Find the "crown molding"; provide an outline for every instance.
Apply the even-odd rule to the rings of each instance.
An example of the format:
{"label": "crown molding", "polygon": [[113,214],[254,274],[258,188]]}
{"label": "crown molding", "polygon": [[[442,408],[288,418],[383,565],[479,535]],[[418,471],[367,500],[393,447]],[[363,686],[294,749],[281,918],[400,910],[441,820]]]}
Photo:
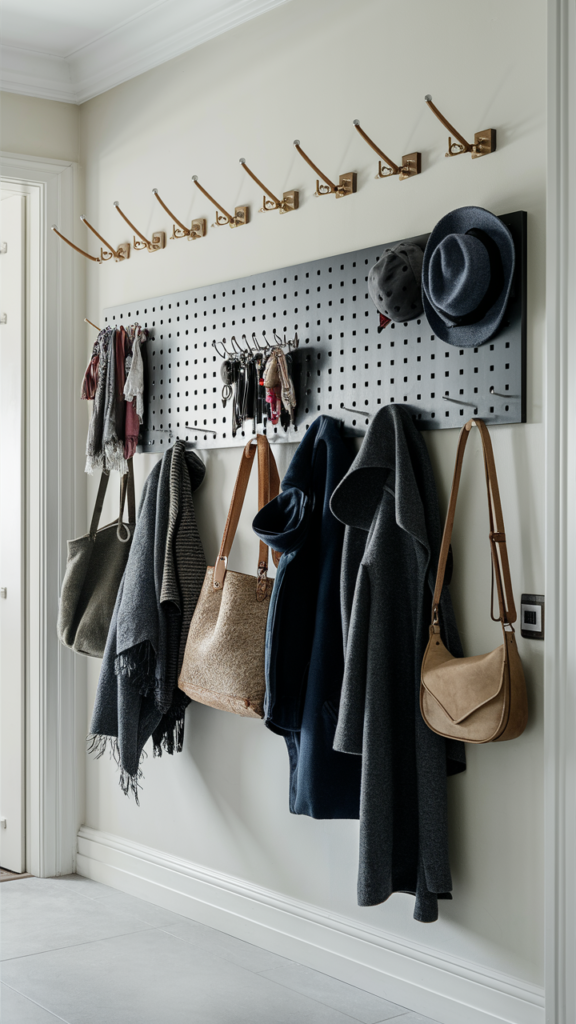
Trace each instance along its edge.
{"label": "crown molding", "polygon": [[0,47],[0,90],[71,103],[81,104],[141,74],[289,1],[285,0],[220,0],[219,9],[206,17],[191,21],[189,0],[168,0],[168,3],[157,6],[128,21],[66,57],[61,57],[4,45]]}

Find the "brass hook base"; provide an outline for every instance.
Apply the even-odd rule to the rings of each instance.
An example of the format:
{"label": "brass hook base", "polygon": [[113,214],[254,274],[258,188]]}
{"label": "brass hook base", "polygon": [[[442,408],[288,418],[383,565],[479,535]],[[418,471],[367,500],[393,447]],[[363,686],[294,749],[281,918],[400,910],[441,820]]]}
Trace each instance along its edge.
{"label": "brass hook base", "polygon": [[114,253],[109,253],[105,250],[101,248],[101,259],[104,260],[110,259],[112,255],[114,258],[114,262],[121,262],[130,258],[130,250],[131,248],[130,243],[120,243]]}
{"label": "brass hook base", "polygon": [[375,179],[381,179],[393,176],[398,175],[400,182],[421,173],[421,153],[416,152],[402,156],[402,163],[400,167],[395,170],[381,160],[378,163],[378,172]]}
{"label": "brass hook base", "polygon": [[337,187],[333,191],[329,186],[322,184],[317,180],[316,184],[317,186],[316,195],[335,194],[336,198],[343,198],[357,192],[357,172],[348,172],[339,176],[339,182]]}
{"label": "brass hook base", "polygon": [[165,248],[166,242],[166,237],[164,232],[156,232],[152,234],[152,238],[150,242],[145,242],[135,236],[133,238],[133,245],[135,250],[146,250],[151,253]]}
{"label": "brass hook base", "polygon": [[496,129],[488,129],[474,134],[474,144],[467,148],[462,144],[458,142],[453,142],[451,137],[448,138],[448,152],[444,155],[447,157],[457,156],[467,152],[470,152],[473,159],[488,155],[496,150]]}
{"label": "brass hook base", "polygon": [[299,194],[298,190],[291,190],[283,193],[283,199],[279,202],[271,201],[265,194],[263,197],[263,204],[259,212],[267,212],[275,210],[279,210],[281,215],[299,209]]}
{"label": "brass hook base", "polygon": [[188,240],[196,240],[205,236],[207,232],[207,224],[206,219],[202,218],[192,219],[190,232],[188,236]]}
{"label": "brass hook base", "polygon": [[235,213],[234,217],[223,216],[216,210],[216,220],[212,227],[229,225],[232,229],[247,224],[249,220],[249,206],[237,206],[235,209]]}
{"label": "brass hook base", "polygon": [[290,190],[283,193],[283,198],[280,210],[280,214],[288,213],[298,209],[299,207],[299,190]]}
{"label": "brass hook base", "polygon": [[171,240],[175,240],[186,237],[189,240],[196,240],[205,236],[207,231],[206,220],[202,218],[192,220],[190,230],[182,228],[173,223],[173,231],[171,237],[170,235]]}
{"label": "brass hook base", "polygon": [[399,180],[402,181],[410,178],[421,173],[421,152],[415,152],[402,157],[402,165],[400,169]]}
{"label": "brass hook base", "polygon": [[338,198],[342,198],[357,192],[357,176],[356,172],[349,172],[339,176],[339,184],[334,189],[329,185],[322,183],[317,179],[315,196],[319,197],[325,195],[333,194]]}
{"label": "brass hook base", "polygon": [[472,155],[473,159],[492,153],[496,150],[496,129],[489,129],[475,133],[473,150]]}

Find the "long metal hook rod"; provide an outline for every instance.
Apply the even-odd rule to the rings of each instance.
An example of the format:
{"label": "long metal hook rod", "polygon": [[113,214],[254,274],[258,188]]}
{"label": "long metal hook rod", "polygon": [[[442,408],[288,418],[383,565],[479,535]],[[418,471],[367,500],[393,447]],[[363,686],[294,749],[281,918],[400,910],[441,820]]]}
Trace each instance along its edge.
{"label": "long metal hook rod", "polygon": [[92,232],[105,246],[114,256],[117,256],[118,254],[114,247],[101,236],[97,230],[93,227],[84,215],[80,215],[80,219]]}
{"label": "long metal hook rod", "polygon": [[386,162],[393,171],[394,175],[400,172],[400,167],[391,160],[386,155],[372,140],[361,127],[358,119],[354,119],[353,124],[360,135],[377,154],[382,159]]}
{"label": "long metal hook rod", "polygon": [[196,186],[215,207],[228,219],[228,223],[232,222],[234,218],[210,195],[198,181],[198,178],[195,174],[192,179]]}
{"label": "long metal hook rod", "polygon": [[361,410],[350,408],[343,406],[339,407],[343,410],[361,417],[367,417],[372,418],[374,414],[366,410]]}
{"label": "long metal hook rod", "polygon": [[208,428],[202,427],[196,427],[189,424],[185,422],[185,428],[196,432],[203,433],[208,433],[212,434],[216,436],[217,435],[217,431],[212,430]]}
{"label": "long metal hook rod", "polygon": [[489,393],[494,396],[509,399],[515,399],[520,396],[496,392],[492,385],[489,389]]}
{"label": "long metal hook rod", "polygon": [[84,322],[88,324],[93,327],[96,331],[100,332],[100,328],[87,318],[84,318]]}
{"label": "long metal hook rod", "polygon": [[99,264],[103,261],[98,257],[93,256],[88,253],[76,245],[59,232],[56,225],[51,225],[51,230],[76,251],[90,260]]}
{"label": "long metal hook rod", "polygon": [[441,399],[452,402],[461,406],[467,406],[477,408],[477,403],[472,403],[457,399],[449,397],[448,395],[443,395]]}
{"label": "long metal hook rod", "polygon": [[147,238],[138,231],[133,224],[127,217],[121,209],[118,201],[114,201],[113,205],[121,216],[139,238],[145,243],[147,247],[150,247],[152,244]]}
{"label": "long metal hook rod", "polygon": [[282,203],[257,177],[250,169],[247,165],[245,158],[240,158],[239,162],[243,167],[246,172],[270,198],[275,203],[277,207],[281,207]]}
{"label": "long metal hook rod", "polygon": [[425,101],[434,114],[447,130],[465,147],[465,151],[472,152],[473,146],[464,139],[464,138],[447,120],[441,113],[432,101],[432,96],[428,93],[425,97]]}
{"label": "long metal hook rod", "polygon": [[293,144],[297,151],[308,164],[331,189],[335,193],[337,190],[337,186],[326,176],[319,169],[311,160],[301,148],[299,140],[294,140]]}
{"label": "long metal hook rod", "polygon": [[190,231],[173,213],[166,205],[161,198],[158,193],[158,189],[154,188],[153,187],[152,191],[159,203],[165,211],[180,228],[184,231],[186,235],[190,235]]}
{"label": "long metal hook rod", "polygon": [[[195,432],[206,433],[217,435],[217,431],[206,428],[195,427],[185,422],[185,428]],[[176,431],[172,429],[160,428],[153,428],[153,432],[162,432],[172,436],[177,440],[183,440],[178,435]]]}

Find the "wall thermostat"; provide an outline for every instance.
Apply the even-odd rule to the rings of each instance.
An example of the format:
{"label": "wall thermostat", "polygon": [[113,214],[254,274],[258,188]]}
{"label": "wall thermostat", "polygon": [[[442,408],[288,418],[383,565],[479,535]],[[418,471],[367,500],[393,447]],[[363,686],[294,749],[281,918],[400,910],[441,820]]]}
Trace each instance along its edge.
{"label": "wall thermostat", "polygon": [[544,610],[545,600],[543,595],[526,594],[522,594],[521,601],[521,636],[529,639],[544,640]]}

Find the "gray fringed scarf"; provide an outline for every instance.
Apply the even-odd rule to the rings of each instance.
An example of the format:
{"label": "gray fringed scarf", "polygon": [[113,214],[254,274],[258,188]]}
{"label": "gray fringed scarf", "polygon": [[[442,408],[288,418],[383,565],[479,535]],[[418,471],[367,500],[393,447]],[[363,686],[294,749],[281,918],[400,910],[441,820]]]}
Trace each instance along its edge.
{"label": "gray fringed scarf", "polygon": [[94,400],[92,415],[87,436],[85,473],[93,474],[95,470],[104,468],[103,434],[106,397],[107,367],[109,358],[114,361],[114,347],[115,329],[106,326],[99,334],[97,340],[99,347],[98,380]]}
{"label": "gray fringed scarf", "polygon": [[89,737],[89,752],[101,756],[108,746],[120,769],[120,785],[125,793],[133,792],[137,800],[144,744],[153,735],[155,756],[182,749],[184,714],[187,703],[177,685],[181,657],[190,622],[205,573],[206,562],[196,524],[192,493],[203,481],[205,465],[194,452],[186,453],[184,444],[178,441],[153,468],[144,485],[134,536],[126,569],[118,593],[103,660]]}

